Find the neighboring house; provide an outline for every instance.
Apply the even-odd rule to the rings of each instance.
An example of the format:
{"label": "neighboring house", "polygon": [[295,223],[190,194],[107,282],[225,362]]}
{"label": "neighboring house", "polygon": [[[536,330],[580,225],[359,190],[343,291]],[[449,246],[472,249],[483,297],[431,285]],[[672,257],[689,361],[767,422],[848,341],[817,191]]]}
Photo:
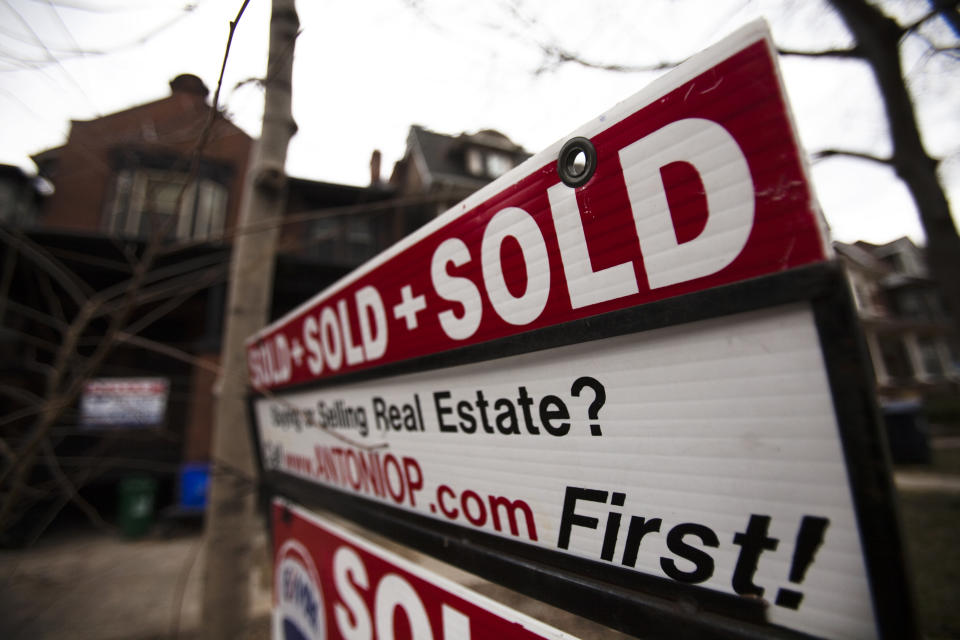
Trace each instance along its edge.
{"label": "neighboring house", "polygon": [[[67,460],[109,459],[89,476],[88,492],[106,491],[104,499],[111,500],[115,481],[146,466],[161,478],[161,505],[172,501],[177,468],[184,463],[209,461],[216,363],[219,357],[231,244],[237,224],[253,140],[219,113],[211,119],[207,88],[197,76],[181,75],[171,81],[168,97],[92,120],[72,123],[65,145],[34,155],[41,178],[53,191],[41,200],[33,179],[15,167],[0,170],[0,260],[4,265],[0,311],[0,386],[0,415],[25,417],[5,424],[5,439],[30,428],[31,420],[24,403],[31,397],[42,395],[67,323],[76,316],[84,296],[112,289],[115,302],[128,299],[122,288],[152,239],[162,244],[142,286],[128,298],[133,303],[126,324],[137,334],[118,343],[95,375],[114,378],[162,378],[170,385],[164,427],[107,431],[83,427],[82,413],[71,408],[57,426],[57,452]],[[355,187],[291,178],[275,273],[272,315],[276,317],[318,292],[409,231],[365,210],[393,194],[387,186]],[[78,356],[89,356],[102,340],[108,322],[95,320],[78,344]],[[196,142],[206,129],[209,141],[197,155]]]}
{"label": "neighboring house", "polygon": [[[207,88],[199,78],[185,73],[171,80],[169,97],[92,120],[72,122],[67,143],[33,156],[41,174],[56,187],[44,207],[42,225],[49,230],[96,232],[124,239],[148,240],[153,233],[162,232],[167,240],[219,242],[235,228],[252,139],[220,114],[211,120]],[[198,138],[209,125],[208,138],[200,156],[196,155]],[[184,189],[192,175],[197,177]]]}
{"label": "neighboring house", "polygon": [[881,400],[888,401],[917,398],[931,392],[960,389],[960,359],[958,355],[955,323],[947,315],[935,283],[929,275],[922,249],[905,237],[883,245],[874,245],[864,242],[853,244],[835,243],[834,247],[847,268],[857,308],[872,361]]}
{"label": "neighboring house", "polygon": [[[464,133],[454,136],[437,133],[413,124],[408,134],[406,150],[402,159],[396,163],[389,181],[399,197],[417,195],[433,199],[418,211],[419,215],[428,219],[435,217],[467,196],[526,160],[531,155],[500,132],[492,130],[483,130],[474,134]],[[414,222],[421,224],[427,220],[421,219]]]}
{"label": "neighboring house", "polygon": [[[253,140],[218,112],[211,120],[207,89],[198,77],[187,74],[172,79],[168,97],[92,120],[72,122],[66,144],[34,155],[40,178],[32,179],[16,168],[0,170],[0,260],[7,266],[0,315],[0,385],[41,396],[64,333],[62,325],[77,315],[83,295],[106,290],[120,291],[152,240],[162,245],[141,289],[135,293],[127,325],[135,327],[135,337],[119,342],[95,375],[116,378],[162,378],[170,386],[164,427],[110,432],[84,428],[78,411],[69,411],[58,426],[58,453],[71,460],[91,460],[92,450],[115,461],[92,475],[109,494],[115,482],[148,460],[163,481],[161,504],[172,502],[177,466],[209,460],[216,365],[219,361],[231,244],[237,224]],[[407,150],[388,183],[380,179],[380,152],[372,154],[370,186],[361,187],[290,178],[275,267],[271,317],[279,317],[529,156],[522,149],[494,130],[449,137],[415,126],[410,131]],[[88,356],[102,339],[107,322],[94,322],[80,341],[79,354]],[[0,393],[0,414],[9,416],[24,408],[21,400]],[[7,425],[7,433],[29,428],[29,418]],[[26,253],[17,243],[20,233],[39,251]],[[65,268],[66,277],[49,273],[49,258]],[[53,192],[41,199],[35,180],[44,180]],[[205,130],[208,141],[199,155],[195,144]]]}

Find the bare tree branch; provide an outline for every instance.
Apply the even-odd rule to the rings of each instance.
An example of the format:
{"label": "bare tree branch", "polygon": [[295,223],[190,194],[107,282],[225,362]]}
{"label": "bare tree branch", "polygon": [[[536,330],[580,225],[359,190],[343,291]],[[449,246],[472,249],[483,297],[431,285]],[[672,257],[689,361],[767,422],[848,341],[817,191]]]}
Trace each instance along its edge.
{"label": "bare tree branch", "polygon": [[[171,298],[140,318],[135,322],[130,324],[125,328],[125,332],[136,335],[186,302],[192,296],[196,295],[197,291],[191,290],[179,292],[180,294]],[[208,286],[213,286],[219,282],[211,282]]]}
{"label": "bare tree branch", "polygon": [[27,405],[40,402],[43,400],[41,397],[21,387],[2,383],[0,383],[0,394],[3,394],[11,398],[18,400]]}
{"label": "bare tree branch", "polygon": [[51,283],[49,274],[45,272],[37,272],[36,277],[38,281],[40,291],[47,302],[47,306],[53,316],[62,322],[67,323],[67,317],[60,299],[54,291]]}
{"label": "bare tree branch", "polygon": [[[188,4],[178,14],[166,21],[158,24],[143,34],[132,40],[107,49],[98,49],[74,47],[60,48],[52,48],[42,45],[48,54],[46,58],[33,59],[15,58],[14,62],[20,64],[22,68],[37,69],[50,64],[59,64],[63,61],[81,57],[96,57],[110,55],[141,46],[175,25],[183,19],[191,14],[194,5]],[[62,7],[98,12],[117,11],[124,10],[120,8],[113,9],[97,8],[79,3],[56,2],[58,3],[46,3]],[[10,69],[2,69],[1,71],[13,71]]]}
{"label": "bare tree branch", "polygon": [[79,495],[78,488],[72,484],[64,473],[57,460],[53,447],[50,443],[49,439],[45,439],[42,447],[47,466],[60,488],[64,499],[74,503],[84,514],[92,524],[104,530],[110,531],[114,529],[103,518],[97,510],[85,499]]}
{"label": "bare tree branch", "polygon": [[23,331],[16,329],[7,327],[6,330],[14,334],[17,339],[29,344],[42,351],[52,354],[57,352],[58,348],[58,344]]}
{"label": "bare tree branch", "polygon": [[812,163],[835,157],[847,157],[854,158],[888,166],[892,166],[893,162],[891,158],[878,156],[864,152],[836,149],[824,149],[811,154]]}
{"label": "bare tree branch", "polygon": [[213,373],[217,374],[221,373],[220,367],[179,349],[142,337],[122,332],[118,334],[118,341],[152,351],[183,362],[190,364],[195,367],[207,370]]}
{"label": "bare tree branch", "polygon": [[852,59],[864,59],[865,55],[859,47],[836,49],[830,49],[815,51],[788,49],[778,47],[777,51],[780,55],[791,56],[821,58],[829,57],[829,58]]}
{"label": "bare tree branch", "polygon": [[929,0],[933,8],[928,12],[918,19],[903,26],[902,30],[904,35],[915,31],[932,18],[940,15],[954,31],[958,35],[960,35],[960,14],[958,14],[958,7],[960,4],[957,0]]}
{"label": "bare tree branch", "polygon": [[12,463],[16,458],[16,454],[14,450],[6,443],[7,442],[0,437],[0,452],[6,461]]}
{"label": "bare tree branch", "polygon": [[211,107],[208,113],[208,118],[201,135],[197,141],[196,148],[197,152],[194,155],[194,165],[198,165],[200,158],[199,151],[205,147],[212,129],[213,123],[216,118],[219,114],[218,108],[220,95],[222,89],[223,79],[235,31],[238,24],[249,3],[249,0],[244,0],[234,20],[229,23],[229,31],[218,79],[213,98],[211,102]]}
{"label": "bare tree branch", "polygon": [[[51,248],[47,250],[49,255],[60,260],[69,260],[73,262],[104,268],[123,273],[130,273],[132,264],[136,262],[135,256],[124,255],[128,262],[123,262],[87,253],[83,253],[62,248]],[[121,248],[117,242],[119,252],[125,252],[126,246]],[[113,241],[117,238],[111,238]]]}
{"label": "bare tree branch", "polygon": [[11,311],[25,317],[50,327],[61,333],[67,330],[69,325],[59,320],[41,312],[31,307],[9,299],[4,302]]}
{"label": "bare tree branch", "polygon": [[174,296],[190,294],[195,294],[226,279],[228,271],[228,266],[225,262],[195,273],[187,273],[177,278],[172,278],[149,287],[141,287],[129,301],[119,301],[106,304],[97,312],[96,316],[110,315],[123,308],[130,302],[136,307],[151,303],[169,299]]}
{"label": "bare tree branch", "polygon": [[[153,269],[143,276],[141,286],[154,285],[161,286],[175,281],[182,282],[185,277],[194,277],[198,274],[207,272],[214,268],[225,265],[228,259],[226,255],[216,254],[202,256],[188,260],[180,260],[167,266]],[[129,279],[115,285],[102,289],[97,295],[104,301],[106,310],[101,310],[100,315],[112,312],[117,304],[111,301],[126,294],[131,280]]]}
{"label": "bare tree branch", "polygon": [[[912,34],[913,37],[923,41],[927,48],[921,58],[924,62],[937,55],[944,55],[957,61],[960,53],[960,46],[940,46],[935,43],[926,35],[918,31]],[[920,62],[916,63],[918,67]]]}
{"label": "bare tree branch", "polygon": [[21,234],[15,235],[4,228],[0,228],[0,240],[9,246],[17,249],[22,255],[54,277],[59,284],[77,305],[82,305],[92,293],[92,289],[35,243],[27,239]]}
{"label": "bare tree branch", "polygon": [[553,70],[564,64],[572,63],[589,69],[621,73],[635,73],[660,71],[670,69],[678,65],[680,61],[663,61],[649,64],[637,65],[614,63],[604,63],[586,59],[556,44],[539,43],[539,47],[544,55],[545,61],[534,73],[539,74]]}
{"label": "bare tree branch", "polygon": [[[7,425],[22,419],[44,413],[46,411],[64,408],[70,404],[62,400],[56,401],[52,401],[48,399],[41,404],[27,407],[20,410],[8,413],[0,418],[0,427]],[[7,476],[6,472],[0,476],[0,485]]]}

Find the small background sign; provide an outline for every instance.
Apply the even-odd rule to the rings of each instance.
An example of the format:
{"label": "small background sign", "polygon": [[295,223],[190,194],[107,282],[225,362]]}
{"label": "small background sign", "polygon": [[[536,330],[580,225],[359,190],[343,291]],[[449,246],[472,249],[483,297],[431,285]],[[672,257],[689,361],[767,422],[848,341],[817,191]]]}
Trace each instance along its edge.
{"label": "small background sign", "polygon": [[89,429],[154,428],[164,425],[169,391],[169,381],[164,378],[102,378],[91,380],[85,385],[80,406],[80,428]]}

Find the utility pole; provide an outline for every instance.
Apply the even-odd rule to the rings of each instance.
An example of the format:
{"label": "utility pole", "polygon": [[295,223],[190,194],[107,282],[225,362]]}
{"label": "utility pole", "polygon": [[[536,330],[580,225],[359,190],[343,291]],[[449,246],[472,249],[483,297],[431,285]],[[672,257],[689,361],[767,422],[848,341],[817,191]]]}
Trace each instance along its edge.
{"label": "utility pole", "polygon": [[294,0],[272,0],[267,74],[264,79],[265,103],[261,135],[254,149],[245,183],[237,234],[234,238],[221,358],[221,375],[217,383],[216,413],[212,441],[213,469],[205,528],[206,563],[202,613],[202,637],[212,640],[231,640],[244,636],[250,607],[251,576],[257,553],[252,544],[258,525],[256,514],[256,484],[257,470],[250,440],[245,400],[248,383],[244,339],[266,324],[271,299],[277,238],[286,198],[285,160],[289,141],[297,129],[291,111],[292,65],[299,22]]}

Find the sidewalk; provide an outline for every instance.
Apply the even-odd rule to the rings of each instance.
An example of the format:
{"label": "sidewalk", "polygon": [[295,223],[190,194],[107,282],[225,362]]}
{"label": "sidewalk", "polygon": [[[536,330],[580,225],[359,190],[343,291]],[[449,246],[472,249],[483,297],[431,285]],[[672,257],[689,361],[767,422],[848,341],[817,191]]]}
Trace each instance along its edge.
{"label": "sidewalk", "polygon": [[[9,640],[38,640],[68,637],[80,640],[136,640],[197,637],[203,563],[202,536],[196,532],[170,538],[155,537],[132,541],[95,531],[78,533],[57,532],[28,550],[0,550],[0,637]],[[258,570],[251,590],[255,622],[250,638],[269,638],[270,579],[265,561]]]}
{"label": "sidewalk", "polygon": [[921,471],[897,471],[894,475],[895,485],[899,491],[936,491],[946,493],[960,493],[960,476],[950,475]]}
{"label": "sidewalk", "polygon": [[[60,532],[45,538],[28,550],[0,550],[0,640],[52,640],[67,637],[77,640],[193,640],[198,638],[203,561],[202,538],[198,532],[173,538],[153,537],[132,541],[94,531],[79,533]],[[628,640],[624,635],[466,573],[373,534],[376,542],[430,569],[520,611],[586,639]],[[245,640],[268,640],[270,636],[270,566],[263,562],[251,588],[254,613]]]}

